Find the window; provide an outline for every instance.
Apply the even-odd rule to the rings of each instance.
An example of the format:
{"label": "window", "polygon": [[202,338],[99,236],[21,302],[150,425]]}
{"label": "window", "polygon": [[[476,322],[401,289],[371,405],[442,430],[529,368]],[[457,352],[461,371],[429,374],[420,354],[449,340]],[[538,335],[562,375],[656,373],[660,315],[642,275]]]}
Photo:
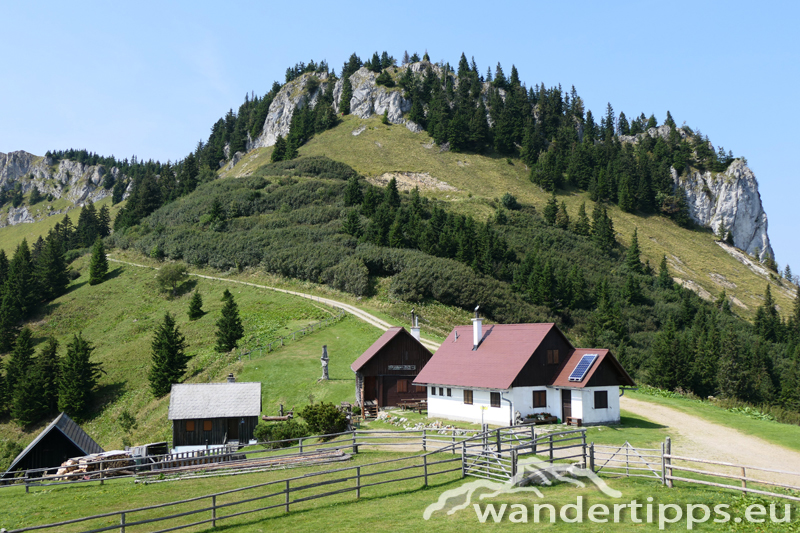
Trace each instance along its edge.
{"label": "window", "polygon": [[594,409],[603,409],[608,408],[608,391],[594,391]]}
{"label": "window", "polygon": [[408,380],[402,379],[401,379],[397,381],[397,392],[400,393],[407,393],[408,391]]}
{"label": "window", "polygon": [[546,391],[533,391],[533,408],[543,408],[547,406]]}
{"label": "window", "polygon": [[490,395],[490,403],[491,407],[501,407],[500,393],[498,392],[491,392]]}
{"label": "window", "polygon": [[436,395],[436,387],[431,387],[431,395],[434,396]]}
{"label": "window", "polygon": [[447,388],[447,396],[450,397],[452,396],[452,392],[451,388]]}
{"label": "window", "polygon": [[444,396],[444,390],[441,386],[439,389],[439,396]]}
{"label": "window", "polygon": [[471,390],[464,390],[463,393],[463,400],[464,404],[473,404],[473,391]]}
{"label": "window", "polygon": [[414,392],[419,393],[423,393],[427,391],[427,389],[425,386],[415,385],[414,386]]}
{"label": "window", "polygon": [[558,364],[559,362],[559,350],[555,349],[557,350],[547,350],[547,364]]}
{"label": "window", "polygon": [[195,422],[193,421],[186,421],[186,431],[189,432],[194,432],[195,430]]}
{"label": "window", "polygon": [[212,431],[212,421],[208,420],[204,420],[206,421],[203,421],[203,431]]}

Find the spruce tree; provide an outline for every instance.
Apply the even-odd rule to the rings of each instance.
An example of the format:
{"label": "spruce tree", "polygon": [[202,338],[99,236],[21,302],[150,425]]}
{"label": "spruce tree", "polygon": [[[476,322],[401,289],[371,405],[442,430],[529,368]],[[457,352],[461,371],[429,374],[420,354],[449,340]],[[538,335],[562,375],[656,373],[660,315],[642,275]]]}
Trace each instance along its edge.
{"label": "spruce tree", "polygon": [[104,280],[108,270],[108,264],[102,239],[98,236],[95,241],[93,246],[90,266],[89,285],[95,285],[99,284]]}
{"label": "spruce tree", "polygon": [[239,315],[238,308],[230,291],[226,288],[221,299],[224,303],[220,319],[216,322],[217,328],[216,336],[217,338],[216,351],[221,352],[228,352],[236,348],[238,342],[244,335],[244,329]]}
{"label": "spruce tree", "polygon": [[562,201],[555,219],[555,226],[565,230],[569,229],[570,221],[567,210],[566,205],[564,201]]}
{"label": "spruce tree", "polygon": [[558,212],[558,206],[556,197],[554,192],[546,205],[543,211],[543,217],[545,222],[549,225],[555,225]]}
{"label": "spruce tree", "polygon": [[279,135],[276,140],[271,157],[271,162],[283,161],[285,157],[286,153],[286,142],[283,136]]}
{"label": "spruce tree", "polygon": [[350,115],[350,110],[351,101],[353,94],[352,85],[350,79],[350,75],[353,73],[347,73],[345,76],[343,73],[343,82],[339,105],[339,109],[342,115]]}
{"label": "spruce tree", "polygon": [[90,361],[94,348],[91,343],[82,337],[82,333],[78,332],[68,344],[65,356],[61,361],[58,394],[58,409],[66,413],[71,417],[80,421],[88,414],[94,389],[97,384],[101,371],[101,365]]}
{"label": "spruce tree", "polygon": [[574,225],[573,230],[574,233],[588,238],[591,234],[591,227],[589,219],[585,209],[586,205],[584,201],[579,208],[578,218]]}
{"label": "spruce tree", "polygon": [[202,299],[201,295],[198,290],[195,290],[190,301],[188,312],[188,316],[190,320],[196,320],[200,318],[204,315],[204,311],[202,309]]}
{"label": "spruce tree", "polygon": [[349,178],[346,187],[344,197],[344,202],[345,206],[350,206],[362,204],[363,197],[358,179],[358,177],[354,175]]}
{"label": "spruce tree", "polygon": [[178,383],[185,373],[189,358],[185,353],[186,344],[185,338],[180,332],[172,315],[166,313],[160,326],[156,329],[152,343],[152,359],[150,371],[148,377],[152,393],[158,399],[170,392],[173,383]]}
{"label": "spruce tree", "polygon": [[399,207],[401,203],[396,179],[392,177],[384,192],[384,202],[390,207],[395,208]]}
{"label": "spruce tree", "polygon": [[45,414],[57,412],[58,406],[58,393],[60,370],[58,354],[58,341],[53,337],[49,337],[36,358],[34,365],[39,376],[38,380],[41,386],[40,392],[43,404],[45,407]]}
{"label": "spruce tree", "polygon": [[344,232],[356,238],[360,237],[362,230],[359,214],[357,209],[353,209],[348,211],[348,213],[342,228]]}
{"label": "spruce tree", "polygon": [[19,334],[7,362],[6,385],[9,392],[13,395],[15,392],[18,384],[22,382],[30,369],[34,352],[32,337],[32,332],[28,327],[24,327]]}
{"label": "spruce tree", "polygon": [[111,223],[110,212],[108,206],[104,205],[98,213],[98,231],[100,237],[107,237],[110,233]]}
{"label": "spruce tree", "polygon": [[638,228],[635,228],[631,243],[628,249],[626,257],[626,266],[631,272],[640,273],[642,272],[642,265],[640,257],[640,250],[638,240]]}
{"label": "spruce tree", "polygon": [[0,293],[2,296],[0,300],[0,353],[6,353],[12,349],[19,332],[19,328],[18,324],[20,319],[19,313],[16,309],[12,302],[11,292],[8,288],[8,283],[0,288]]}
{"label": "spruce tree", "polygon": [[39,292],[42,298],[46,300],[51,300],[61,295],[66,289],[69,283],[69,279],[67,274],[68,268],[66,264],[62,247],[58,239],[54,234],[49,235],[42,251],[34,266],[34,274]]}
{"label": "spruce tree", "polygon": [[665,288],[671,288],[673,285],[673,281],[668,268],[667,260],[665,255],[663,255],[662,260],[659,267],[659,272],[658,276],[657,281],[658,286]]}

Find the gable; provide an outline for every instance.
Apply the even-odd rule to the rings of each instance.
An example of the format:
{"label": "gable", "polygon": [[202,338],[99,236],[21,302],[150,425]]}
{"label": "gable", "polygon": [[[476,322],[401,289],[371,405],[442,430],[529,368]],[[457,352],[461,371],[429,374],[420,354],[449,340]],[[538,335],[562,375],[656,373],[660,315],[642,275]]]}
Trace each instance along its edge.
{"label": "gable", "polygon": [[417,375],[432,357],[431,352],[403,328],[390,328],[351,365],[351,369],[364,375]]}
{"label": "gable", "polygon": [[[569,341],[557,327],[553,327],[545,336],[514,380],[512,386],[516,387],[525,386],[544,386],[549,385],[569,358],[574,349]],[[559,362],[555,364],[548,364],[548,351],[557,350],[559,355]]]}

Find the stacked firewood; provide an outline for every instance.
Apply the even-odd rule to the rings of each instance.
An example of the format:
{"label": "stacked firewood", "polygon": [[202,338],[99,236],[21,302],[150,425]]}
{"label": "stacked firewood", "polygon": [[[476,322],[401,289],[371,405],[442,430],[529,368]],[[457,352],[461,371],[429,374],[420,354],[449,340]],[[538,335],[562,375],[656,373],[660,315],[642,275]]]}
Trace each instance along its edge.
{"label": "stacked firewood", "polygon": [[99,477],[101,468],[103,471],[103,477],[107,477],[123,475],[130,475],[134,472],[124,469],[135,465],[129,452],[120,451],[88,455],[83,457],[72,458],[64,462],[56,473],[57,477],[65,476],[73,479],[79,477]]}

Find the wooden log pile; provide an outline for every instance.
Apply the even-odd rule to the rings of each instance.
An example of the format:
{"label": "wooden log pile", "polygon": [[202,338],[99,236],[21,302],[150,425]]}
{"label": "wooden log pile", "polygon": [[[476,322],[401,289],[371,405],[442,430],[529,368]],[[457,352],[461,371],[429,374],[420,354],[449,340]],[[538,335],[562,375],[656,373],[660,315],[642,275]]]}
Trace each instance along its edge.
{"label": "wooden log pile", "polygon": [[121,451],[111,451],[107,452],[69,459],[63,463],[56,473],[56,477],[66,477],[73,479],[78,477],[91,478],[100,478],[101,466],[103,471],[103,477],[108,477],[124,475],[131,475],[133,472],[124,468],[136,466],[129,452]]}

